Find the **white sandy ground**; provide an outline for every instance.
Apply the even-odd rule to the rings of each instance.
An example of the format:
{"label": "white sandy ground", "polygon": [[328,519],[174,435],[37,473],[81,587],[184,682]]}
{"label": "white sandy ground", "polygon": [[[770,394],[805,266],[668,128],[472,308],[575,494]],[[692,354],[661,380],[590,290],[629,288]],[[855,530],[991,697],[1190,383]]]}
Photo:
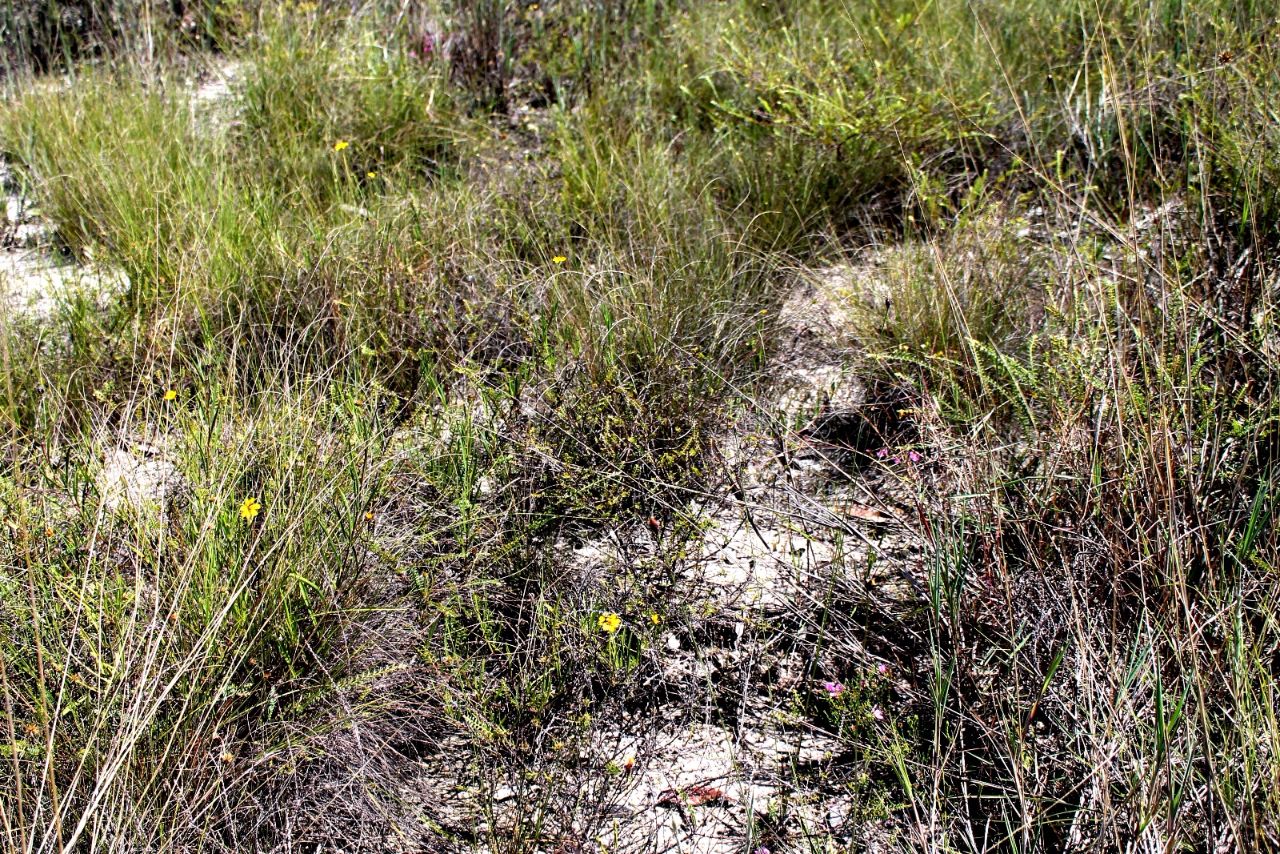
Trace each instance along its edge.
{"label": "white sandy ground", "polygon": [[[812,419],[857,409],[865,392],[847,367],[848,299],[871,276],[867,269],[840,265],[800,280],[782,309],[784,344],[775,360],[773,393],[725,430],[718,443],[724,464],[734,473],[738,494],[706,497],[689,510],[701,520],[702,533],[686,562],[684,584],[737,639],[713,648],[692,649],[674,632],[667,633],[660,654],[664,678],[671,683],[703,682],[741,670],[761,655],[745,629],[811,603],[815,584],[835,561],[863,562],[870,548],[879,553],[877,595],[908,608],[918,595],[899,569],[919,562],[919,550],[902,531],[902,509],[870,505],[819,451],[807,446],[802,430]],[[617,854],[749,854],[761,848],[760,829],[784,814],[790,843],[770,843],[772,854],[809,851],[814,839],[876,851],[877,834],[856,826],[851,794],[796,790],[794,772],[841,759],[843,744],[760,696],[747,698],[736,726],[687,722],[689,709],[665,708],[631,728],[622,721],[596,732],[579,759],[592,769],[613,769],[607,804],[597,805],[607,817],[583,851]],[[457,764],[438,759],[425,762],[398,799],[456,828],[520,822],[517,794],[504,786],[483,794],[467,786]],[[655,550],[652,534],[640,523],[566,548],[574,573],[608,580]],[[771,691],[807,690],[806,663],[795,652],[773,665]],[[444,409],[464,414],[475,430],[491,429],[493,420],[471,388]],[[407,446],[440,441],[408,426],[397,442]],[[584,803],[598,782],[582,781]]]}

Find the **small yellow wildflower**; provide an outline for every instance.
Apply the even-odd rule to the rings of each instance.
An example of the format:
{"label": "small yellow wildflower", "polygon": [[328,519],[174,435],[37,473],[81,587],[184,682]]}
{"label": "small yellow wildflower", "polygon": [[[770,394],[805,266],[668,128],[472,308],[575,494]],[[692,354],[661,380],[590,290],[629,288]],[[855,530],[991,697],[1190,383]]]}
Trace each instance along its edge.
{"label": "small yellow wildflower", "polygon": [[557,255],[552,258],[553,263],[559,265],[564,263],[567,259],[567,257],[562,255]]}
{"label": "small yellow wildflower", "polygon": [[344,140],[338,140],[333,147],[334,152],[340,152],[349,147],[349,143]]}
{"label": "small yellow wildflower", "polygon": [[598,625],[601,630],[607,634],[611,634],[617,631],[621,625],[621,619],[618,614],[610,612],[601,615],[598,619]]}
{"label": "small yellow wildflower", "polygon": [[376,178],[378,173],[375,171],[369,171],[366,173],[366,177],[371,180]]}
{"label": "small yellow wildflower", "polygon": [[177,391],[174,389],[168,389],[164,394],[164,400],[170,402],[175,400],[177,396]]}
{"label": "small yellow wildflower", "polygon": [[247,497],[242,503],[239,509],[239,516],[246,521],[250,521],[254,519],[263,507],[256,497]]}
{"label": "small yellow wildflower", "polygon": [[661,624],[661,619],[660,615],[656,612],[651,612],[650,616],[650,620],[654,626]]}

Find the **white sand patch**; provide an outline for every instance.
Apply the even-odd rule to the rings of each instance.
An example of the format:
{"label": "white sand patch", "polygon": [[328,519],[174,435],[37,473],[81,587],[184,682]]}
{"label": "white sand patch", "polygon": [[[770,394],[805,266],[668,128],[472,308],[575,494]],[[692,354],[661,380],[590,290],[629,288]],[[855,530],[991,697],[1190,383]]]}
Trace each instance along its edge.
{"label": "white sand patch", "polygon": [[51,320],[56,313],[59,303],[79,293],[91,296],[96,304],[105,305],[128,289],[128,278],[121,272],[104,270],[61,260],[39,249],[13,249],[0,252],[0,315],[26,316],[39,321]]}
{"label": "white sand patch", "polygon": [[850,346],[854,319],[851,309],[856,295],[870,286],[869,267],[841,264],[807,272],[781,306],[779,319],[792,344],[806,343],[827,349],[837,350]]}
{"label": "white sand patch", "polygon": [[744,850],[753,814],[766,813],[778,790],[765,780],[756,780],[749,766],[741,762],[740,750],[728,730],[708,725],[695,725],[683,731],[666,734],[655,741],[623,735],[606,735],[603,740],[611,743],[604,758],[624,774],[613,810],[615,818],[597,834],[595,841],[605,850],[624,852],[688,852],[692,854],[735,854]]}
{"label": "white sand patch", "polygon": [[778,609],[794,598],[798,584],[835,558],[836,551],[830,539],[818,537],[771,513],[763,513],[747,506],[728,508],[712,515],[700,545],[700,559],[694,561],[688,572],[691,581],[706,586],[721,607],[741,609]]}
{"label": "white sand patch", "polygon": [[97,305],[104,306],[128,289],[128,279],[122,272],[81,264],[58,256],[52,246],[52,228],[36,206],[22,192],[10,167],[0,160],[0,190],[3,194],[4,219],[0,223],[0,317],[27,317],[42,322],[53,318],[60,302],[80,293],[89,295]]}

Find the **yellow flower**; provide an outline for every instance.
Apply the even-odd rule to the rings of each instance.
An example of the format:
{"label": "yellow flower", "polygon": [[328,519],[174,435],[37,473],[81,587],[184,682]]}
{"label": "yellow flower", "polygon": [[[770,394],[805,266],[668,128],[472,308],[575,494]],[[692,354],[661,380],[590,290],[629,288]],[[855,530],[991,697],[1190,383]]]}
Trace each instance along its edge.
{"label": "yellow flower", "polygon": [[559,265],[564,263],[567,259],[567,257],[562,255],[557,255],[552,258],[553,263]]}
{"label": "yellow flower", "polygon": [[342,140],[338,140],[333,147],[334,152],[340,152],[349,147],[349,142]]}
{"label": "yellow flower", "polygon": [[374,179],[378,176],[376,171],[368,171],[366,177],[369,179]]}
{"label": "yellow flower", "polygon": [[650,615],[650,620],[654,626],[661,624],[661,618],[659,614],[653,611]]}
{"label": "yellow flower", "polygon": [[617,631],[620,627],[621,623],[621,619],[618,614],[610,612],[601,615],[598,619],[598,624],[600,629],[607,634],[611,634]]}
{"label": "yellow flower", "polygon": [[247,497],[242,503],[239,509],[239,514],[241,518],[247,521],[253,520],[261,510],[262,506],[256,497]]}
{"label": "yellow flower", "polygon": [[176,399],[177,395],[177,391],[174,389],[168,389],[163,396],[165,401],[172,401]]}

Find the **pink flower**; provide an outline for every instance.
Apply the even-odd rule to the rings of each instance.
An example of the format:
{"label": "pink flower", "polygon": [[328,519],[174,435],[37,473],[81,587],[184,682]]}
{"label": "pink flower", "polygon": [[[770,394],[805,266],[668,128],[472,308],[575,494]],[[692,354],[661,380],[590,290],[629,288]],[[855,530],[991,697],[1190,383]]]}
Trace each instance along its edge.
{"label": "pink flower", "polygon": [[415,45],[410,48],[408,52],[411,57],[424,61],[428,61],[435,52],[437,48],[437,35],[431,30],[426,30],[422,35],[420,41]]}
{"label": "pink flower", "polygon": [[920,462],[922,458],[920,454],[913,450],[908,453],[908,458],[912,463]]}
{"label": "pink flower", "polygon": [[882,459],[887,457],[889,453],[888,449],[883,447],[878,450],[876,454],[877,458]]}
{"label": "pink flower", "polygon": [[824,688],[830,696],[837,697],[844,693],[846,689],[844,685],[838,681],[827,681],[822,684]]}
{"label": "pink flower", "polygon": [[877,721],[883,721],[885,717],[883,710],[877,705],[871,708],[870,715]]}
{"label": "pink flower", "polygon": [[882,676],[888,676],[888,668],[886,664],[880,663],[877,667],[877,672]]}

